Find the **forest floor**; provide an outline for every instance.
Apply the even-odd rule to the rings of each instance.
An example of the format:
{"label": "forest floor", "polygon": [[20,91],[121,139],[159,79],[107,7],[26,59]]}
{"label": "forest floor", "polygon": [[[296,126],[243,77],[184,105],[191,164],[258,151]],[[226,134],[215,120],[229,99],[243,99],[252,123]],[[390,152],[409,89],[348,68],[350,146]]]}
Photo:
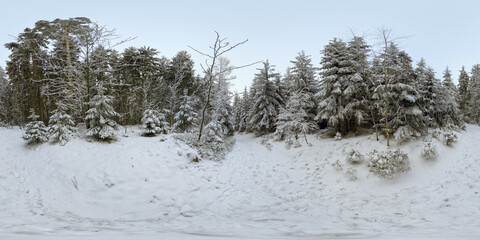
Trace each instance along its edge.
{"label": "forest floor", "polygon": [[[237,134],[235,146],[222,162],[210,161],[191,162],[188,156],[196,152],[170,135],[149,138],[140,136],[140,131],[134,127],[128,129],[128,136],[122,136],[114,143],[89,142],[81,138],[75,138],[64,146],[50,144],[28,145],[21,139],[22,129],[0,128],[0,239],[261,239],[480,239],[480,127],[467,125],[466,131],[457,132],[458,141],[451,146],[446,146],[436,139],[431,139],[440,154],[436,160],[426,162],[420,156],[424,141],[415,141],[404,144],[392,143],[391,149],[399,148],[408,154],[412,170],[391,180],[381,179],[369,172],[366,162],[353,166],[345,162],[346,153],[353,148],[365,155],[373,149],[386,150],[385,140],[377,142],[374,135],[351,137],[336,141],[330,138],[324,139],[316,135],[307,135],[309,143],[287,149],[284,143],[261,139],[249,134]],[[348,168],[355,169],[356,181],[347,174]],[[331,166],[338,159],[344,168],[338,170]]]}

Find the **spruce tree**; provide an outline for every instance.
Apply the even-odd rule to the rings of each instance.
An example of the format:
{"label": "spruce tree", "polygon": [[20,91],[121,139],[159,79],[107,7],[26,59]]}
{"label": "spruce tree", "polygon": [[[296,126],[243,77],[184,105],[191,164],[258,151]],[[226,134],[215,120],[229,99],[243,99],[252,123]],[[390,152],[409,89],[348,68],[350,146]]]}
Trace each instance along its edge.
{"label": "spruce tree", "polygon": [[161,134],[159,133],[166,134],[167,132],[168,124],[165,120],[165,114],[161,113],[155,109],[151,108],[150,108],[146,110],[145,109],[141,122],[142,120],[142,128],[146,130],[145,131],[144,135],[147,136],[154,136],[157,134]]}
{"label": "spruce tree", "polygon": [[437,97],[438,101],[437,105],[439,109],[439,119],[441,127],[450,126],[462,126],[462,119],[457,100],[458,98],[458,93],[454,83],[453,82],[450,70],[447,67],[444,72],[442,86],[440,89],[443,91],[439,93]]}
{"label": "spruce tree", "polygon": [[276,131],[275,130],[275,124],[277,120],[278,110],[282,100],[277,86],[274,81],[279,78],[279,73],[274,72],[274,65],[271,66],[268,61],[263,62],[263,68],[258,69],[260,72],[256,74],[253,83],[253,88],[255,88],[255,92],[252,115],[250,122],[254,127],[254,131],[257,136]]}
{"label": "spruce tree", "polygon": [[468,106],[469,119],[470,117],[472,123],[476,124],[480,124],[480,64],[475,64],[472,68],[471,75],[468,92],[469,98]]}
{"label": "spruce tree", "polygon": [[282,140],[292,134],[297,138],[299,133],[306,134],[318,128],[314,119],[316,112],[316,103],[314,95],[318,89],[318,83],[315,74],[316,70],[311,63],[311,58],[301,51],[296,58],[295,61],[291,61],[293,65],[288,81],[288,88],[291,94],[282,113],[278,117],[276,133]]}
{"label": "spruce tree", "polygon": [[41,121],[37,121],[39,117],[39,116],[35,114],[34,108],[30,108],[30,116],[28,117],[31,121],[25,126],[25,132],[22,137],[24,140],[28,141],[29,145],[31,143],[42,143],[48,141],[48,134],[47,129],[43,122]]}
{"label": "spruce tree", "polygon": [[53,113],[49,120],[49,135],[50,133],[49,139],[53,142],[57,142],[61,145],[65,145],[69,140],[72,135],[76,130],[75,124],[71,116],[66,113],[67,107],[61,102],[57,102],[57,109]]}
{"label": "spruce tree", "polygon": [[115,139],[116,131],[119,127],[114,119],[119,117],[119,114],[115,111],[111,105],[114,97],[108,95],[104,95],[105,88],[100,84],[97,95],[93,97],[89,104],[90,108],[86,113],[86,117],[85,120],[89,128],[87,134],[90,137],[100,140],[111,140]]}
{"label": "spruce tree", "polygon": [[465,70],[464,66],[463,65],[460,71],[458,83],[459,83],[458,88],[458,97],[459,107],[465,118],[465,122],[469,122],[467,105],[469,101],[469,84],[470,78],[468,74]]}
{"label": "spruce tree", "polygon": [[195,125],[198,119],[198,114],[194,110],[193,105],[194,107],[194,100],[193,96],[188,96],[188,89],[184,89],[183,94],[180,100],[180,105],[178,110],[179,111],[175,113],[174,118],[173,131],[180,132],[187,132],[191,130]]}
{"label": "spruce tree", "polygon": [[379,57],[379,60],[373,61],[379,65],[374,65],[374,75],[377,79],[377,86],[374,93],[374,99],[383,100],[378,102],[377,108],[383,113],[380,122],[389,124],[387,130],[389,135],[395,133],[395,138],[400,141],[404,141],[425,133],[426,129],[424,114],[420,106],[421,95],[417,90],[414,80],[414,71],[411,63],[412,61],[409,55],[403,51],[400,51],[394,43],[390,43],[385,50]]}

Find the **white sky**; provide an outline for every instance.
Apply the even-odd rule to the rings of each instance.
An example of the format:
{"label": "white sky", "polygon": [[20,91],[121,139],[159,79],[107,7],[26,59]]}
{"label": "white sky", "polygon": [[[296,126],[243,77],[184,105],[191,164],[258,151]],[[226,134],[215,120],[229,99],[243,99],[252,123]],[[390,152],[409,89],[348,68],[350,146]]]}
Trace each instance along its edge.
{"label": "white sky", "polygon": [[[201,73],[200,64],[205,58],[187,48],[187,44],[206,52],[215,37],[214,31],[218,31],[223,37],[227,37],[232,43],[248,39],[248,43],[226,55],[234,65],[242,65],[267,59],[283,74],[298,52],[302,50],[313,57],[313,62],[318,68],[321,57],[320,51],[334,36],[348,40],[351,35],[350,29],[359,35],[367,34],[370,45],[375,43],[374,37],[375,29],[382,26],[393,29],[395,36],[410,36],[402,41],[402,46],[416,62],[423,56],[429,65],[437,71],[437,77],[441,77],[446,65],[452,70],[456,82],[462,64],[470,71],[472,65],[480,62],[480,13],[480,1],[413,0],[391,1],[380,0],[344,1],[259,0],[171,1],[126,1],[122,0],[112,1],[87,0],[83,1],[25,1],[16,1],[5,1],[0,4],[0,41],[2,45],[13,40],[25,27],[33,27],[36,21],[83,16],[110,28],[115,28],[122,37],[137,37],[136,39],[123,45],[122,49],[129,46],[150,46],[160,51],[160,56],[173,57],[179,50],[188,50],[196,64],[196,73]],[[234,90],[241,92],[245,86],[250,84],[258,66],[235,71]],[[4,67],[9,54],[8,50],[1,46],[0,51],[0,65]]]}

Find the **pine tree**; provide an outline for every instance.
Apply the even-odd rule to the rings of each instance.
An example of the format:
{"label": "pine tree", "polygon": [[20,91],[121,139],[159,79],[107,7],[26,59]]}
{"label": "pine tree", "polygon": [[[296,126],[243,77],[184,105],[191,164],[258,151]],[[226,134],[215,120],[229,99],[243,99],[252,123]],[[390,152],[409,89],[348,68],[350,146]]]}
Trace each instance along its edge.
{"label": "pine tree", "polygon": [[48,134],[47,129],[43,122],[41,121],[37,121],[39,117],[40,116],[36,115],[34,109],[30,109],[30,115],[28,118],[32,121],[28,123],[25,128],[26,128],[25,134],[23,134],[22,138],[30,143],[42,143],[48,141]]}
{"label": "pine tree", "polygon": [[186,132],[190,131],[194,126],[195,128],[195,124],[197,121],[198,115],[194,110],[193,105],[194,107],[194,101],[193,97],[188,95],[188,89],[184,89],[183,96],[181,97],[180,104],[178,112],[175,113],[174,118],[175,122],[172,127],[174,131],[179,132]]}
{"label": "pine tree", "polygon": [[249,117],[250,107],[251,105],[249,101],[250,99],[249,93],[246,86],[242,95],[240,106],[240,119],[238,123],[238,131],[241,132],[246,132],[248,128]]}
{"label": "pine tree", "polygon": [[233,106],[233,113],[234,129],[235,131],[239,131],[239,127],[241,119],[241,98],[238,93],[239,92],[235,91],[233,99],[232,108]]}
{"label": "pine tree", "polygon": [[365,96],[367,86],[362,75],[362,66],[364,63],[359,61],[366,61],[366,56],[360,56],[366,53],[358,51],[363,51],[363,46],[355,42],[349,44],[353,45],[349,47],[343,41],[335,39],[325,46],[323,53],[322,64],[322,72],[321,91],[316,95],[319,100],[318,111],[316,118],[317,120],[326,121],[330,127],[335,127],[337,132],[338,131],[345,135],[350,129],[350,125],[354,125],[352,130],[356,130],[358,124],[362,122],[367,115],[365,105]]}
{"label": "pine tree", "polygon": [[469,117],[474,124],[480,124],[480,64],[475,64],[472,68],[471,75],[468,92],[469,97],[468,108]]}
{"label": "pine tree", "polygon": [[424,113],[426,122],[428,126],[433,127],[438,126],[438,122],[437,103],[436,105],[438,93],[440,90],[440,81],[435,78],[435,74],[431,68],[427,66],[425,60],[422,58],[417,65],[417,67],[415,70],[417,88],[422,98],[419,101],[420,107]]}
{"label": "pine tree", "polygon": [[317,128],[317,124],[313,121],[311,121],[312,115],[304,109],[310,109],[315,107],[310,95],[309,94],[300,92],[291,96],[288,101],[284,111],[279,114],[277,122],[277,127],[275,133],[280,140],[284,140],[293,136],[298,140],[300,133],[304,136],[306,141],[306,134]]}
{"label": "pine tree", "polygon": [[376,81],[377,85],[373,98],[384,101],[379,101],[377,107],[384,115],[380,118],[380,122],[387,123],[385,131],[389,134],[395,133],[395,138],[401,141],[407,140],[415,136],[426,133],[426,128],[424,114],[420,107],[420,102],[421,96],[417,90],[414,81],[414,71],[411,64],[412,60],[404,51],[400,51],[395,44],[389,42],[388,46],[375,62],[380,65],[374,65],[374,75],[377,79]]}
{"label": "pine tree", "polygon": [[114,119],[115,118],[119,117],[119,114],[115,111],[111,105],[113,97],[108,95],[104,95],[105,90],[100,84],[97,95],[93,97],[89,104],[91,108],[85,113],[87,114],[85,119],[87,123],[89,128],[87,134],[90,137],[100,140],[111,140],[115,139],[116,131],[118,129],[118,125]]}
{"label": "pine tree", "polygon": [[273,65],[271,66],[268,61],[263,62],[263,68],[258,69],[260,72],[256,74],[253,83],[253,88],[255,88],[254,105],[250,122],[254,127],[254,131],[256,135],[261,135],[275,131],[275,124],[277,119],[279,107],[282,101],[278,88],[274,81],[279,78],[279,73],[275,73],[274,70]]}
{"label": "pine tree", "polygon": [[71,136],[76,130],[75,124],[71,116],[66,113],[67,107],[61,102],[57,102],[57,108],[58,109],[54,110],[53,114],[49,120],[49,139],[53,142],[57,142],[61,145],[65,145],[69,140]]}
{"label": "pine tree", "polygon": [[469,101],[469,88],[468,90],[470,78],[467,72],[466,72],[464,67],[462,65],[462,69],[460,70],[459,81],[458,79],[459,84],[458,89],[458,97],[459,107],[465,118],[465,122],[469,122],[467,109],[467,105]]}
{"label": "pine tree", "polygon": [[443,91],[438,94],[437,100],[438,98],[437,106],[439,110],[439,119],[441,127],[448,126],[462,126],[462,119],[457,100],[458,98],[458,93],[456,88],[453,82],[450,70],[447,67],[444,72],[442,86],[440,89]]}
{"label": "pine tree", "polygon": [[317,129],[317,125],[314,120],[316,112],[316,104],[314,95],[317,91],[318,85],[315,75],[316,70],[312,65],[310,56],[307,56],[303,51],[298,54],[295,61],[291,61],[294,65],[291,69],[291,73],[288,80],[288,87],[291,94],[282,113],[278,117],[276,133],[282,140],[292,134],[297,138],[300,133],[305,134],[309,133],[313,130]]}
{"label": "pine tree", "polygon": [[232,136],[234,132],[233,110],[231,105],[231,101],[232,95],[229,89],[230,83],[231,80],[235,79],[235,76],[231,76],[232,68],[228,59],[224,57],[218,57],[218,63],[215,67],[214,75],[216,76],[214,80],[216,86],[214,88],[212,92],[213,93],[211,102],[212,108],[210,116],[211,116],[211,121],[217,121],[213,124],[220,124],[221,135],[226,136]]}
{"label": "pine tree", "polygon": [[165,120],[165,114],[161,113],[154,109],[150,108],[146,110],[145,109],[142,119],[141,118],[142,124],[142,128],[146,130],[145,131],[144,135],[147,136],[154,136],[157,134],[161,134],[159,133],[166,134],[167,132],[168,124]]}

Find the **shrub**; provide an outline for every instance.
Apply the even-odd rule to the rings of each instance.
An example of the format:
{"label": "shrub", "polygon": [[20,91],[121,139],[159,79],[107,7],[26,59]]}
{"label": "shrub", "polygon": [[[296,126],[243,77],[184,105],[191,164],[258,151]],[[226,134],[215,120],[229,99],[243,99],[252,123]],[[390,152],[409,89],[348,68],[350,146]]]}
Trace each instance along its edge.
{"label": "shrub", "polygon": [[428,160],[434,160],[436,159],[438,155],[436,147],[431,143],[433,142],[426,142],[423,147],[421,155],[423,159]]}
{"label": "shrub", "polygon": [[349,181],[353,181],[357,180],[356,171],[356,169],[350,168],[348,168],[345,174],[348,178]]}
{"label": "shrub", "polygon": [[408,155],[399,149],[394,150],[388,150],[380,152],[374,150],[369,154],[370,158],[369,167],[371,172],[380,177],[388,179],[392,179],[402,172],[406,172],[410,170],[409,164]]}
{"label": "shrub", "polygon": [[334,140],[337,141],[341,140],[342,138],[342,134],[339,132],[338,131],[334,137]]}
{"label": "shrub", "polygon": [[437,129],[432,132],[432,137],[437,139],[440,141],[441,141],[448,146],[452,146],[450,145],[458,140],[458,139],[457,135],[449,129]]}
{"label": "shrub", "polygon": [[401,143],[404,142],[411,140],[415,135],[415,134],[410,127],[406,126],[401,126],[396,130],[394,134],[394,138],[399,142]]}
{"label": "shrub", "polygon": [[364,157],[361,153],[356,150],[352,149],[347,155],[346,160],[348,163],[353,164],[359,164],[363,162],[364,161]]}
{"label": "shrub", "polygon": [[340,171],[343,169],[343,166],[338,159],[333,163],[331,165],[335,170]]}
{"label": "shrub", "polygon": [[449,130],[444,133],[444,143],[448,146],[452,146],[450,145],[458,140],[457,135],[450,130]]}

